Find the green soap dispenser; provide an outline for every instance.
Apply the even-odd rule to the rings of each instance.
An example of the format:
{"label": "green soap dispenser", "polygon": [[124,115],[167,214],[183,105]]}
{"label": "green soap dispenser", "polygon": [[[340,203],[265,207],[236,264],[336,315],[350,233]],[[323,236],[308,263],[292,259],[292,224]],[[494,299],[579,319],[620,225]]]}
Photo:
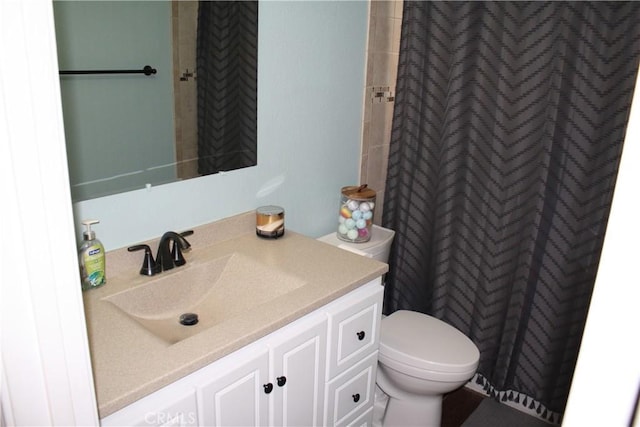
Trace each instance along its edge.
{"label": "green soap dispenser", "polygon": [[96,238],[95,232],[90,229],[92,225],[100,222],[97,220],[83,220],[82,224],[87,228],[83,233],[84,240],[79,249],[79,260],[82,284],[82,289],[86,290],[104,285],[106,282],[106,271],[105,252],[104,247],[100,241]]}

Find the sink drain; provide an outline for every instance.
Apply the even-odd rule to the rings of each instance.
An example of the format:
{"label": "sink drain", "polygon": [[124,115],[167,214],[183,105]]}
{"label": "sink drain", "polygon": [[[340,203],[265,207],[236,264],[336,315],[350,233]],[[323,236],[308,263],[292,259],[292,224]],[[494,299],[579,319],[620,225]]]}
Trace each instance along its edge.
{"label": "sink drain", "polygon": [[195,313],[185,313],[180,316],[179,320],[180,324],[187,326],[191,326],[197,324],[199,320],[198,319],[198,315]]}

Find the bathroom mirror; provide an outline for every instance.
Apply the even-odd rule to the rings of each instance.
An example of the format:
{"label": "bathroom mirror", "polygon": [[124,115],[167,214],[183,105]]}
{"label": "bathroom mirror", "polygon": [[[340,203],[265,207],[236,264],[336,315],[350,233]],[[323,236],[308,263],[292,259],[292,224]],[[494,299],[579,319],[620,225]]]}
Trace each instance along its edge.
{"label": "bathroom mirror", "polygon": [[[257,161],[257,57],[258,11],[257,2],[205,1],[57,1],[53,2],[57,41],[61,90],[72,197],[74,202],[256,165]],[[148,65],[156,72],[151,74],[120,72],[141,70]],[[223,28],[231,37],[219,36],[218,28]]]}

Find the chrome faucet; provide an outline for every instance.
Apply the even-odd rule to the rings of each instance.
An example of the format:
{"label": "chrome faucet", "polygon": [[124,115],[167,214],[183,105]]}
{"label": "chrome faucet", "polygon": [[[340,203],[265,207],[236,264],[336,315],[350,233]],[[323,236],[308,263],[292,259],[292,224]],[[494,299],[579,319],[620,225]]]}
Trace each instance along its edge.
{"label": "chrome faucet", "polygon": [[[182,254],[182,250],[188,250],[192,245],[183,237],[194,233],[191,230],[180,234],[172,231],[164,233],[160,240],[156,254],[156,265],[160,266],[162,271],[173,269],[174,267],[186,264],[186,261]],[[169,243],[171,241],[174,243],[170,250]]]}

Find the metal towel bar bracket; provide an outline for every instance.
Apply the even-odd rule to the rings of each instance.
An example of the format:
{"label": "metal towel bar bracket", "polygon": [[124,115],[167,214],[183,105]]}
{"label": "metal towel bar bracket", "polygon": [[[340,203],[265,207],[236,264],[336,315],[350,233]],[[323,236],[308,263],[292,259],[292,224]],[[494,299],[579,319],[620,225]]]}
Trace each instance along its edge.
{"label": "metal towel bar bracket", "polygon": [[143,74],[148,77],[157,73],[156,69],[146,64],[143,69],[135,70],[63,70],[59,71],[59,75],[75,75],[98,74]]}

